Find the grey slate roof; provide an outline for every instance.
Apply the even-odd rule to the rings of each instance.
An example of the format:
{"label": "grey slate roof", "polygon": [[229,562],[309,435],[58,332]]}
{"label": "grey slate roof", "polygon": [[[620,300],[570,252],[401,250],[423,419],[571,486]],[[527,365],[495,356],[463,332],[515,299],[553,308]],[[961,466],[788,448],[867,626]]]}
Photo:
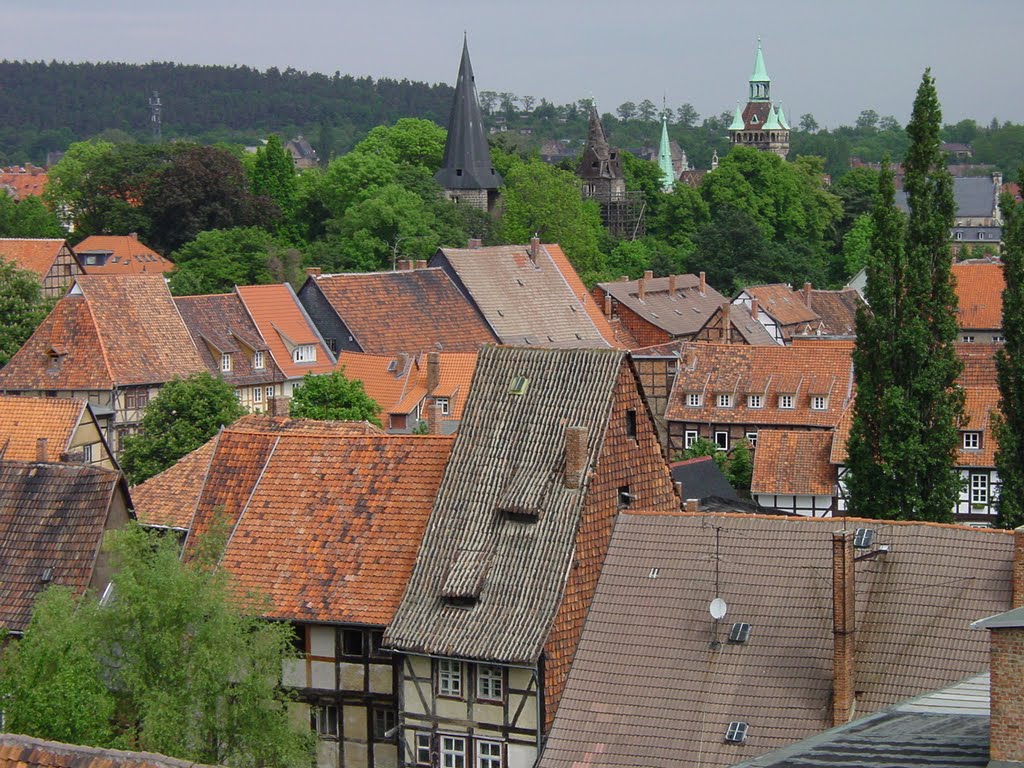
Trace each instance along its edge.
{"label": "grey slate roof", "polygon": [[[587,467],[592,465],[600,450],[613,403],[613,391],[621,368],[626,362],[625,352],[606,350],[546,350],[487,346],[480,355],[460,429],[433,508],[407,591],[385,636],[385,643],[402,651],[515,663],[534,663],[539,656],[562,598],[587,485],[585,480],[579,489],[567,489],[562,481],[565,427],[585,426],[589,431]],[[535,521],[510,520],[498,510],[511,507],[541,510]],[[472,607],[453,605],[443,594],[453,598],[480,595]],[[528,379],[525,394],[510,394],[510,385],[518,376]]]}
{"label": "grey slate roof", "polygon": [[599,287],[618,301],[649,322],[674,336],[686,336],[695,334],[726,299],[719,292],[707,285],[701,294],[699,277],[691,274],[676,276],[676,292],[669,293],[670,277],[662,277],[645,280],[645,298],[641,301],[639,295],[639,280],[598,283]]}
{"label": "grey slate roof", "polygon": [[497,190],[503,182],[502,177],[493,167],[487,142],[471,63],[468,51],[468,41],[464,40],[461,62],[448,124],[448,132],[442,166],[433,178],[445,189],[476,189]]}
{"label": "grey slate roof", "polygon": [[[1013,539],[1008,533],[943,525],[749,515],[646,515],[620,514],[570,675],[539,768],[700,766],[710,768],[729,765],[804,739],[829,727],[832,680],[832,532],[845,526],[874,528],[876,544],[890,544],[889,554],[856,564],[857,622],[857,712],[870,715],[907,698],[965,678],[988,666],[988,633],[969,631],[969,622],[986,611],[1009,606]],[[741,746],[723,741],[732,721],[749,723],[748,739]],[[707,609],[716,593],[728,603],[728,614],[717,628]],[[733,621],[752,624],[750,639],[741,644],[726,641]],[[722,643],[716,651],[709,645],[716,637]]]}
{"label": "grey slate roof", "polygon": [[[995,199],[995,190],[992,176],[977,176],[975,177],[953,177],[953,189],[956,206],[956,217],[990,217],[994,215]],[[895,201],[898,208],[904,212],[908,212],[907,196],[905,190],[900,189],[896,191]]]}
{"label": "grey slate roof", "polygon": [[672,482],[682,484],[682,499],[702,499],[714,497],[720,501],[740,500],[738,496],[711,456],[704,456],[672,463],[670,467]]}

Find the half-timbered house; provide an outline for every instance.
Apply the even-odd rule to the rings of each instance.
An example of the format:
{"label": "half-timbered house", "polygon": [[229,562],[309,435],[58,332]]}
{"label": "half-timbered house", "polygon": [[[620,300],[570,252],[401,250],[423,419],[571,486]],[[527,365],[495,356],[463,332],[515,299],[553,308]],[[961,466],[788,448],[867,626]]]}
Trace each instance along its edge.
{"label": "half-timbered house", "polygon": [[0,396],[0,459],[23,461],[71,462],[98,466],[110,469],[116,468],[116,463],[105,441],[102,429],[89,403],[83,399]]}
{"label": "half-timbered house", "polygon": [[72,250],[64,239],[42,239],[0,238],[0,260],[12,262],[18,267],[35,273],[41,282],[43,298],[56,299],[63,295],[72,283],[83,271]]}
{"label": "half-timbered house", "polygon": [[554,717],[604,558],[615,517],[620,510],[640,505],[653,509],[676,509],[679,504],[652,424],[639,391],[635,371],[624,353],[612,350],[550,350],[488,346],[481,352],[469,400],[406,593],[385,636],[385,645],[400,655],[400,756],[405,766],[531,768]]}

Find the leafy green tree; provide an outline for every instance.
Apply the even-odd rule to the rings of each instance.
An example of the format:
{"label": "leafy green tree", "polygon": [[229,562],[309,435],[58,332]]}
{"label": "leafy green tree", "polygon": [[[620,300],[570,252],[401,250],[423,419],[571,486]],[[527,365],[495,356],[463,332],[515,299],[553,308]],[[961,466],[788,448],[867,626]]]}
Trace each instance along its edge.
{"label": "leafy green tree", "polygon": [[290,224],[295,211],[297,188],[297,177],[292,157],[284,148],[279,137],[275,134],[271,134],[265,146],[258,148],[253,165],[251,181],[253,194],[272,200],[280,211],[282,217],[279,224]]}
{"label": "leafy green tree", "polygon": [[706,456],[712,457],[719,468],[723,470],[726,466],[727,458],[725,451],[720,450],[714,442],[706,438],[698,437],[691,445],[691,447],[681,452],[677,455],[677,460],[683,461]]}
{"label": "leafy green tree", "polygon": [[701,270],[706,272],[708,282],[721,292],[728,294],[735,288],[741,287],[751,270],[751,265],[763,260],[767,245],[758,224],[747,212],[727,207],[720,207],[708,224],[701,228],[695,236],[696,249],[691,262],[700,265]]}
{"label": "leafy green tree", "polygon": [[404,163],[423,166],[434,173],[442,164],[447,131],[432,121],[414,118],[402,118],[391,126],[376,126],[356,147],[353,151],[363,153],[381,155],[396,163]]}
{"label": "leafy green tree", "polygon": [[946,170],[940,144],[941,113],[931,73],[926,71],[919,87],[908,132],[912,140],[904,165],[904,181],[910,212],[906,224],[894,205],[893,175],[886,165],[880,176],[878,197],[872,219],[874,231],[867,269],[866,300],[872,309],[858,312],[854,365],[857,388],[853,424],[848,444],[848,487],[852,513],[867,517],[918,520],[949,521],[962,484],[954,463],[959,425],[963,417],[963,393],[956,384],[961,365],[955,353],[957,303],[951,275],[951,257],[947,239],[955,214],[951,177]]}
{"label": "leafy green tree", "polygon": [[731,485],[738,491],[749,492],[752,480],[753,466],[753,456],[747,441],[741,439],[729,453],[729,458],[725,473]]}
{"label": "leafy green tree", "polygon": [[335,420],[368,421],[381,427],[380,415],[381,407],[366,394],[361,381],[347,378],[341,369],[322,375],[306,374],[301,385],[294,393],[290,403],[290,415],[294,418],[305,418],[321,420]]}
{"label": "leafy green tree", "polygon": [[220,428],[233,422],[246,413],[231,386],[206,372],[201,372],[182,379],[174,379],[166,384],[148,405],[141,422],[141,432],[125,439],[125,449],[121,458],[121,468],[133,486],[170,467],[182,457],[204,444],[216,434]]}
{"label": "leafy green tree", "polygon": [[677,109],[676,120],[677,124],[684,128],[691,128],[695,126],[701,117],[691,103],[685,103]]}
{"label": "leafy green tree", "polygon": [[641,120],[645,122],[653,122],[658,113],[657,107],[650,99],[644,99],[637,107],[637,113]]}
{"label": "leafy green tree", "polygon": [[852,169],[837,180],[832,186],[832,190],[841,202],[843,210],[843,218],[840,230],[845,234],[853,225],[855,220],[862,216],[870,213],[873,207],[878,187],[878,172],[870,168],[861,167]]}
{"label": "leafy green tree", "polygon": [[819,125],[812,113],[806,113],[801,116],[799,123],[799,130],[808,133],[816,133],[819,129]]}
{"label": "leafy green tree", "polygon": [[627,276],[633,279],[639,278],[645,270],[650,268],[654,254],[649,243],[642,240],[635,241],[620,241],[614,248],[608,258],[605,269],[605,274],[608,280],[616,279],[621,276]]}
{"label": "leafy green tree", "polygon": [[7,261],[3,258],[2,243],[0,243],[0,316],[4,319],[0,328],[0,366],[4,366],[29,338],[45,317],[52,305],[43,298],[39,277],[33,272],[19,268],[11,261]]}
{"label": "leafy green tree", "polygon": [[309,765],[312,741],[308,728],[291,722],[287,710],[288,697],[278,684],[284,661],[292,656],[290,626],[243,615],[226,573],[213,567],[220,547],[200,542],[199,555],[183,563],[175,539],[133,526],[111,534],[107,542],[114,567],[112,600],[102,606],[92,594],[77,599],[67,590],[52,587],[40,599],[25,637],[8,647],[0,664],[0,689],[10,697],[4,700],[8,723],[27,735],[106,747],[132,747],[202,763],[249,768]]}
{"label": "leafy green tree", "polygon": [[864,215],[857,218],[853,226],[845,235],[843,241],[843,260],[847,277],[851,277],[868,264],[872,247],[873,225],[873,218],[869,215]]}
{"label": "leafy green tree", "polygon": [[0,191],[0,238],[65,238],[67,234],[56,216],[44,203],[40,198],[31,195],[18,203]]}
{"label": "leafy green tree", "polygon": [[637,115],[637,106],[634,102],[628,101],[619,106],[616,111],[619,117],[623,122],[627,122]]}
{"label": "leafy green tree", "polygon": [[172,294],[180,296],[230,292],[237,285],[267,284],[295,278],[295,274],[275,274],[271,268],[271,260],[285,250],[271,234],[255,226],[202,232],[194,239],[172,254],[171,259],[177,267],[171,275],[169,286]]}
{"label": "leafy green tree", "polygon": [[879,122],[879,114],[874,110],[868,109],[862,111],[858,116],[856,123],[856,127],[862,129],[877,129]]}
{"label": "leafy green tree", "polygon": [[694,250],[697,233],[710,221],[709,207],[697,190],[684,184],[677,184],[671,193],[661,195],[657,200],[657,204],[647,221],[648,234],[685,253],[690,253]]}
{"label": "leafy green tree", "polygon": [[1000,411],[994,429],[998,444],[995,461],[1001,483],[998,505],[998,526],[1012,528],[1024,525],[1024,207],[1015,205],[1009,195],[1003,195],[1002,206],[1005,222],[1003,231],[1004,243],[1002,252],[1003,270],[1006,286],[1002,294],[1004,347],[995,354],[1000,392]]}
{"label": "leafy green tree", "polygon": [[91,202],[87,197],[84,187],[86,179],[93,168],[101,167],[114,150],[114,145],[107,142],[89,141],[74,143],[69,147],[60,161],[49,170],[44,196],[50,207],[61,215],[66,221],[77,229],[82,227],[84,219],[90,211]]}

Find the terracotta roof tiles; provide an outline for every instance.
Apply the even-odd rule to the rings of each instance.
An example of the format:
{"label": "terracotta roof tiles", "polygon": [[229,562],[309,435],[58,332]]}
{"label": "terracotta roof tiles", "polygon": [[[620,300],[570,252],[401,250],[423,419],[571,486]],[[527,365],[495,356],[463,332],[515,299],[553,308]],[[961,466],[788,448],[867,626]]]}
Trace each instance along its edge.
{"label": "terracotta roof tiles", "polygon": [[[262,337],[267,343],[278,367],[290,378],[297,378],[309,373],[317,374],[330,372],[334,367],[335,359],[298,300],[290,285],[281,284],[250,286],[237,286],[236,290]],[[295,346],[314,346],[317,351],[315,360],[311,362],[295,362],[293,356]]]}
{"label": "terracotta roof tiles", "polygon": [[211,768],[193,762],[145,752],[132,752],[52,742],[16,734],[0,734],[0,768]]}
{"label": "terracotta roof tiles", "polygon": [[[727,299],[716,290],[705,284],[704,291],[700,290],[700,277],[690,274],[674,276],[600,283],[596,286],[647,321],[674,336],[691,336],[701,329],[707,320]],[[642,281],[644,290],[644,298],[640,300],[640,285]],[[670,292],[670,286],[675,283],[675,292]]]}
{"label": "terracotta roof tiles", "polygon": [[[142,243],[134,236],[91,235],[79,243],[74,250],[86,273],[102,275],[111,274],[169,273],[175,269],[174,263]],[[84,254],[91,251],[110,251],[112,256],[101,263],[90,264]]]}
{"label": "terracotta roof tiles", "polygon": [[758,432],[750,493],[756,494],[833,496],[835,491],[836,472],[829,459],[834,436],[829,431],[792,431],[765,429]]}
{"label": "terracotta roof tiles", "polygon": [[959,263],[952,266],[959,307],[958,323],[962,329],[997,330],[1002,328],[1002,292],[1005,288],[1005,283],[1002,264],[984,263]]}
{"label": "terracotta roof tiles", "polygon": [[37,457],[37,442],[39,438],[46,438],[46,461],[59,462],[62,454],[68,450],[75,432],[82,420],[87,404],[85,400],[61,398],[45,398],[14,396],[0,396],[0,458],[18,461],[35,461]]}
{"label": "terracotta roof tiles", "polygon": [[19,268],[32,271],[42,277],[47,274],[65,244],[65,239],[34,239],[0,238],[0,258],[14,262]]}

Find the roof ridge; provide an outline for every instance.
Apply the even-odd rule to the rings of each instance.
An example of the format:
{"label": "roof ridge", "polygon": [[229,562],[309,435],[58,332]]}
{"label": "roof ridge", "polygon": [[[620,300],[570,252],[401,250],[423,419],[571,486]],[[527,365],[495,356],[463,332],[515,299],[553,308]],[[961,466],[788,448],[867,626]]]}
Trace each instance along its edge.
{"label": "roof ridge", "polygon": [[[77,285],[87,310],[94,329],[96,334],[108,380],[110,381],[112,389],[116,387],[118,383],[114,377],[109,358],[104,338],[104,334],[100,333],[100,328],[92,309],[91,302],[80,284],[80,280],[76,279],[72,285],[72,289]],[[69,298],[71,293],[62,298]]]}
{"label": "roof ridge", "polygon": [[783,515],[764,513],[702,511],[690,512],[683,510],[674,510],[668,511],[631,509],[620,511],[621,515],[633,515],[651,517],[658,515],[676,517],[721,517],[769,520],[803,521],[820,523],[832,522],[841,526],[846,522],[859,522],[877,525],[916,526],[926,526],[930,528],[949,529],[964,531],[972,531],[1012,536],[1014,531],[996,528],[985,528],[963,524],[926,521],[875,519],[848,516],[838,517],[814,517],[798,515]]}
{"label": "roof ridge", "polygon": [[182,543],[181,550],[182,554],[186,553],[188,544],[194,530],[195,519],[202,499],[205,493],[206,487],[209,481],[210,471],[219,448],[219,443],[226,427],[223,424],[214,439],[217,443],[210,452],[205,474],[202,484],[196,496],[191,516],[187,528],[185,539]]}
{"label": "roof ridge", "polygon": [[257,478],[253,484],[249,494],[245,502],[240,510],[230,534],[225,541],[223,548],[217,561],[217,567],[219,567],[225,555],[258,488],[273,458],[281,439],[281,435],[277,435]]}

